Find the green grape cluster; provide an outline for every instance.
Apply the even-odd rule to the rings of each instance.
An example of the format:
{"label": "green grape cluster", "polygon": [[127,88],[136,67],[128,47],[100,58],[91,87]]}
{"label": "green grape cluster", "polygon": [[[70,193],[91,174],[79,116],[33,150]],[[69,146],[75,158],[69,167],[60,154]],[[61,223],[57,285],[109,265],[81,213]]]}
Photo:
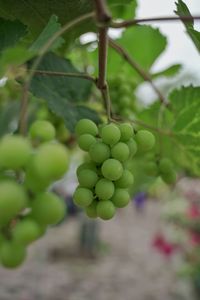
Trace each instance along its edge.
{"label": "green grape cluster", "polygon": [[[133,127],[128,123],[115,124],[111,123],[97,127],[95,123],[87,119],[81,119],[77,124],[75,130],[80,148],[88,153],[88,159],[77,168],[77,176],[79,184],[73,195],[74,203],[84,209],[88,217],[93,218],[99,217],[104,220],[109,220],[114,216],[117,208],[121,208],[127,206],[130,200],[130,197],[128,189],[134,183],[134,177],[127,167],[128,162],[135,154],[138,148],[136,140],[137,136],[134,134]],[[146,142],[145,147],[148,148],[147,146],[148,142]],[[142,142],[138,146],[142,147]]]}
{"label": "green grape cluster", "polygon": [[28,137],[24,137],[19,135],[6,135],[0,141],[0,263],[4,266],[10,268],[14,268],[20,265],[24,260],[26,256],[26,249],[28,245],[42,236],[45,232],[48,226],[60,222],[63,218],[65,214],[65,204],[58,196],[48,190],[51,184],[62,177],[67,170],[69,162],[69,156],[65,147],[54,140],[55,136],[55,128],[47,121],[39,121],[34,122],[30,128]]}
{"label": "green grape cluster", "polygon": [[109,78],[110,96],[111,96],[112,104],[112,108],[114,113],[126,117],[130,117],[135,109],[135,101],[134,90],[136,85],[132,78],[120,74],[119,76]]}
{"label": "green grape cluster", "polygon": [[177,178],[176,173],[174,170],[173,165],[170,159],[166,158],[163,158],[159,160],[154,162],[155,161],[148,162],[146,165],[146,171],[147,175],[155,177],[160,176],[165,183],[169,184],[173,184],[175,183]]}

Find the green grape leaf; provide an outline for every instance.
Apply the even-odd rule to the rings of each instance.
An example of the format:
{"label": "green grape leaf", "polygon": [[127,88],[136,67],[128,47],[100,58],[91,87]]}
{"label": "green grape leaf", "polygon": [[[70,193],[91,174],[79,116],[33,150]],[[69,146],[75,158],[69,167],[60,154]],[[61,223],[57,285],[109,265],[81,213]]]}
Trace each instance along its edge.
{"label": "green grape leaf", "polygon": [[15,46],[18,41],[27,34],[27,27],[19,21],[17,20],[13,21],[5,20],[1,18],[0,19],[0,53],[6,48]]}
{"label": "green grape leaf", "polygon": [[161,76],[167,77],[171,77],[176,75],[181,69],[182,66],[179,64],[175,64],[173,65],[172,65],[169,67],[158,72],[154,73],[151,74],[152,78],[157,78]]}
{"label": "green grape leaf", "polygon": [[8,71],[10,68],[18,66],[22,64],[31,59],[34,55],[34,53],[25,48],[21,46],[16,46],[14,47],[5,49],[2,53],[1,57],[0,58],[0,76],[4,76],[8,68]]}
{"label": "green grape leaf", "polygon": [[119,0],[111,0],[107,2],[109,3],[108,4],[113,18],[125,18],[123,19],[130,18],[134,18],[136,11],[137,5],[137,1],[135,0],[124,0],[123,2]]}
{"label": "green grape leaf", "polygon": [[[54,34],[61,28],[61,24],[59,23],[58,22],[58,17],[54,15],[52,15],[48,22],[46,26],[38,37],[32,45],[31,44],[30,50],[34,51],[36,52],[40,50],[44,45],[51,37]],[[54,50],[60,46],[64,41],[64,39],[60,37],[52,44],[50,50]]]}
{"label": "green grape leaf", "polygon": [[[151,26],[142,25],[138,26],[135,26],[125,31],[122,35],[122,37],[116,40],[116,43],[120,44],[128,53],[144,70],[149,72],[151,67],[159,56],[165,49],[167,42],[165,37],[160,33],[158,29],[152,28]],[[139,84],[143,80],[141,77],[125,59],[113,49],[110,47],[109,51],[108,68],[108,76],[113,75],[119,73],[123,73],[128,76],[134,77]],[[94,56],[94,52],[92,55]]]}
{"label": "green grape leaf", "polygon": [[[55,76],[35,75],[31,83],[30,90],[36,97],[46,100],[48,107],[57,115],[64,119],[65,123],[69,130],[73,131],[76,123],[79,119],[83,117],[87,117],[92,119],[98,123],[98,117],[96,113],[92,110],[82,105],[89,98],[91,90],[91,82],[84,79],[61,76]],[[74,73],[78,73],[69,60],[61,58],[56,55],[52,53],[47,53],[44,57],[38,68],[39,70],[54,71],[67,72]]]}
{"label": "green grape leaf", "polygon": [[136,26],[129,29],[123,33],[122,38],[118,42],[122,45],[120,46],[126,45],[126,49],[129,53],[145,70],[149,70],[160,54],[164,51],[167,44],[166,38],[160,33],[159,29],[156,29],[150,26],[144,25]]}
{"label": "green grape leaf", "polygon": [[[182,20],[185,26],[186,30],[188,34],[192,40],[198,51],[200,52],[200,32],[194,29],[194,22],[193,20],[189,21],[185,22],[187,21]],[[180,18],[183,16],[192,16],[187,6],[182,0],[178,0],[177,4],[176,2],[176,6],[177,10],[175,12]]]}
{"label": "green grape leaf", "polygon": [[[54,15],[58,16],[59,23],[63,25],[80,16],[90,12],[93,10],[93,1],[83,0],[62,0],[58,1],[46,0],[41,1],[39,0],[28,0],[24,1],[18,0],[0,0],[0,17],[12,20],[18,19],[23,23],[28,26],[30,32],[32,37],[36,38],[46,26],[51,16]],[[86,21],[81,23],[79,26],[75,26],[72,30],[65,35],[67,44],[73,41],[79,36],[85,32],[94,30],[94,22],[86,20]]]}
{"label": "green grape leaf", "polygon": [[179,90],[174,90],[169,97],[171,102],[171,108],[174,115],[174,120],[172,130],[172,136],[180,155],[176,156],[180,164],[187,169],[192,173],[199,176],[200,174],[200,104],[200,87],[194,87],[190,86],[188,87],[184,87]]}
{"label": "green grape leaf", "polygon": [[18,120],[20,108],[20,102],[18,101],[11,101],[13,102],[8,102],[6,105],[1,108],[0,113],[0,136],[2,136],[5,134],[13,132],[17,129]]}

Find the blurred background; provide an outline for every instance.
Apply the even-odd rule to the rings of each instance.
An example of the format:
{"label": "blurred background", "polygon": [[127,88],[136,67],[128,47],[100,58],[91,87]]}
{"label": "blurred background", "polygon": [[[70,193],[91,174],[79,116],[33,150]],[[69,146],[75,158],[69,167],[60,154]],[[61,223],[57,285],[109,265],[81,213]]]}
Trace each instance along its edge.
{"label": "blurred background", "polygon": [[[169,188],[158,180],[148,191],[142,189],[134,194],[131,202],[128,207],[118,212],[114,219],[108,221],[90,220],[72,204],[72,195],[77,183],[75,171],[82,158],[81,154],[75,149],[72,156],[70,169],[65,178],[53,187],[54,191],[63,197],[66,202],[67,210],[66,216],[62,223],[49,230],[45,237],[31,246],[26,263],[19,269],[10,271],[0,268],[0,300],[35,300],[122,300],[191,300],[200,299],[200,242],[199,225],[194,222],[200,218],[200,181],[183,177],[173,189]],[[152,26],[159,27],[162,33],[167,36],[169,44],[167,49],[156,62],[153,67],[154,72],[158,71],[173,63],[179,63],[183,65],[182,71],[174,78],[161,78],[156,82],[165,92],[172,83],[176,86],[191,83],[197,86],[200,82],[200,56],[191,41],[186,35],[184,26],[178,22],[154,22]],[[173,14],[175,7],[174,1],[170,0],[140,0],[137,12],[138,18],[143,17],[169,16]],[[148,103],[156,98],[148,84],[142,84],[137,91],[138,97]],[[184,0],[194,15],[200,15],[200,9],[199,0]],[[196,29],[200,29],[200,21],[195,23]]]}

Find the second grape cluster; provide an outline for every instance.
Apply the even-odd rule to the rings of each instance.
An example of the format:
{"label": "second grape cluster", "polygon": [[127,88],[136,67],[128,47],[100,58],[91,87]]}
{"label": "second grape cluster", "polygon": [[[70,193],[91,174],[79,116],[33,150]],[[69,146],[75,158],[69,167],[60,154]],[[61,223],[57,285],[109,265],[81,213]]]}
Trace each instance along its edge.
{"label": "second grape cluster", "polygon": [[79,147],[89,154],[86,162],[80,165],[77,170],[77,174],[79,185],[73,194],[74,203],[84,209],[88,217],[94,218],[99,217],[102,219],[107,220],[111,219],[115,214],[117,208],[121,208],[127,206],[130,200],[128,189],[133,183],[134,179],[132,174],[126,167],[127,161],[133,157],[137,151],[138,145],[133,137],[134,137],[133,127],[128,123],[117,124],[113,123],[97,126],[93,121],[86,119],[82,119],[77,124],[75,130],[78,140]]}

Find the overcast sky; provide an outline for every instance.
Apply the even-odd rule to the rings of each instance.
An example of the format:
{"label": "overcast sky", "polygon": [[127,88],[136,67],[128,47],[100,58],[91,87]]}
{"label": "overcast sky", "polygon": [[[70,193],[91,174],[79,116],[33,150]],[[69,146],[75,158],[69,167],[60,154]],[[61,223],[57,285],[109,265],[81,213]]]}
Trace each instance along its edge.
{"label": "overcast sky", "polygon": [[[157,70],[163,67],[167,66],[171,63],[175,63],[180,62],[184,65],[191,70],[197,71],[197,69],[200,74],[200,56],[196,49],[190,40],[185,33],[185,29],[183,25],[179,22],[175,22],[171,23],[167,22],[163,23],[152,23],[159,28],[167,37],[169,42],[167,50],[165,52],[156,63],[154,66],[154,70]],[[175,5],[174,0],[139,0],[139,6],[137,12],[137,16],[140,17],[164,16],[173,15],[173,11],[175,10]],[[192,14],[196,15],[200,15],[200,0],[183,0],[188,6]],[[195,22],[196,29],[200,30],[200,20]]]}

